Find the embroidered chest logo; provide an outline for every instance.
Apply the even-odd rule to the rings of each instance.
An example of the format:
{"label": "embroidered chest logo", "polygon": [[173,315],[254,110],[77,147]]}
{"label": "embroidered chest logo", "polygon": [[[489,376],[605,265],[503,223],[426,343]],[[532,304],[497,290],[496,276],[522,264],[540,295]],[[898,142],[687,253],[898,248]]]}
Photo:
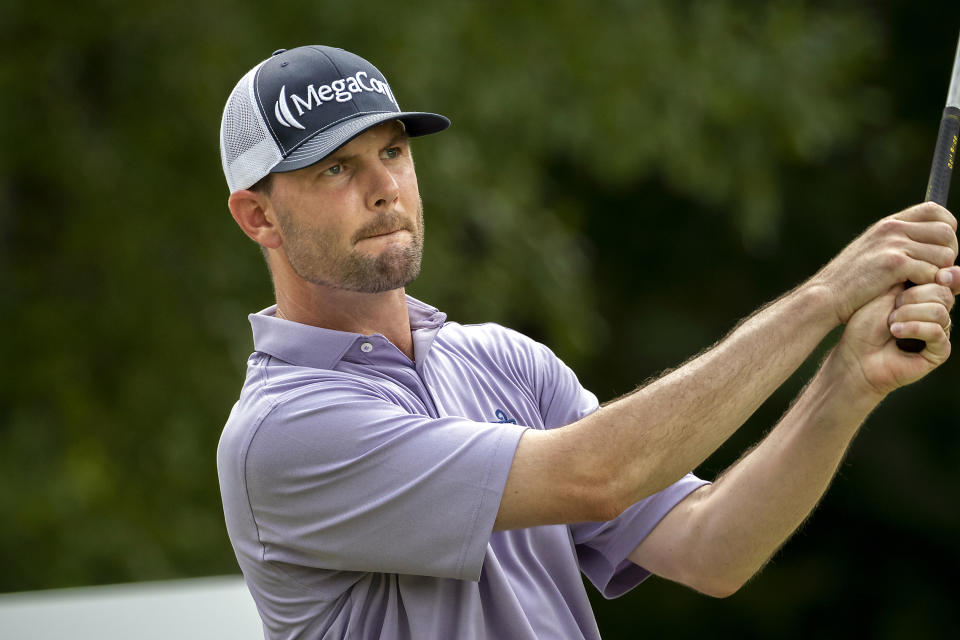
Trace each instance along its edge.
{"label": "embroidered chest logo", "polygon": [[517,424],[517,421],[515,419],[511,418],[501,409],[497,409],[495,414],[500,424],[506,423]]}

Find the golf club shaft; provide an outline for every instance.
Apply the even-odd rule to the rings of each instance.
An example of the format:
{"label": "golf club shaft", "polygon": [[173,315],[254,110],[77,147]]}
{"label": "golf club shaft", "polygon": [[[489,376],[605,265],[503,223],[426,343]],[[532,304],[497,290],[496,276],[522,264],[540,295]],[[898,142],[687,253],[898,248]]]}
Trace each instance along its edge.
{"label": "golf club shaft", "polygon": [[[946,106],[943,112],[924,201],[931,201],[946,207],[960,132],[960,41],[958,47],[954,62]],[[906,352],[916,353],[922,351],[926,346],[923,340],[911,338],[900,338],[895,341],[899,348]]]}

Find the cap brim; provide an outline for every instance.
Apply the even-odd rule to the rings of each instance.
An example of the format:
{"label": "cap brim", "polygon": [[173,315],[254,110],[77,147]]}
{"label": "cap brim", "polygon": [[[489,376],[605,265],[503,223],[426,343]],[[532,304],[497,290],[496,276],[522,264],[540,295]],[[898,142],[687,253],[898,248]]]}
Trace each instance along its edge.
{"label": "cap brim", "polygon": [[350,118],[312,136],[290,152],[287,156],[271,169],[271,173],[289,172],[309,166],[325,158],[363,132],[380,124],[392,120],[399,120],[403,122],[408,136],[415,137],[435,133],[446,129],[450,124],[449,119],[442,115],[424,112],[379,112],[360,115]]}

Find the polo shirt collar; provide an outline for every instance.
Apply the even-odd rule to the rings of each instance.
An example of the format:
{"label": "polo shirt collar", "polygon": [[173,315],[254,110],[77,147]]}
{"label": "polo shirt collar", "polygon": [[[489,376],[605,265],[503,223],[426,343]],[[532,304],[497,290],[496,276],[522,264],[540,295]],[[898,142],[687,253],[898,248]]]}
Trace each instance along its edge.
{"label": "polo shirt collar", "polygon": [[[276,304],[254,314],[249,314],[249,319],[252,326],[255,350],[299,366],[328,369],[333,369],[354,344],[369,337],[362,334],[332,330],[298,323],[276,317]],[[435,336],[446,320],[446,314],[433,307],[407,295],[407,305],[418,368],[426,356]]]}

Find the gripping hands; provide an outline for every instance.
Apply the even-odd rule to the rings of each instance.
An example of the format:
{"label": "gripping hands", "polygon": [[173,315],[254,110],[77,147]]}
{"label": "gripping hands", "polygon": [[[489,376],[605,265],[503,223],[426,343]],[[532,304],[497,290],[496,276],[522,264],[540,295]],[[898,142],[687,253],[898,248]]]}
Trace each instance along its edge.
{"label": "gripping hands", "polygon": [[[817,274],[812,280],[826,286],[832,293],[838,320],[847,325],[835,354],[867,391],[883,395],[919,379],[944,362],[950,355],[951,312],[955,295],[960,292],[960,267],[952,266],[957,256],[956,219],[944,208],[933,203],[924,203],[887,217],[873,225]],[[896,338],[911,338],[927,342],[920,353],[907,353],[896,347]],[[905,289],[904,282],[909,280],[917,286]]]}
{"label": "gripping hands", "polygon": [[839,324],[845,324],[857,310],[888,291],[891,287],[909,281],[919,285],[933,283],[939,270],[952,266],[957,256],[957,220],[948,210],[928,201],[880,220],[865,231],[813,277],[810,283],[824,285],[831,295]]}
{"label": "gripping hands", "polygon": [[[865,390],[883,396],[900,387],[918,380],[947,360],[951,352],[950,334],[951,326],[950,311],[954,305],[954,297],[960,281],[960,268],[952,267],[939,272],[938,279],[951,272],[953,278],[953,285],[927,284],[904,289],[903,285],[894,286],[884,294],[855,312],[848,323],[835,353],[865,386]],[[895,338],[913,338],[925,341],[926,347],[918,353],[903,352],[896,344]]]}

